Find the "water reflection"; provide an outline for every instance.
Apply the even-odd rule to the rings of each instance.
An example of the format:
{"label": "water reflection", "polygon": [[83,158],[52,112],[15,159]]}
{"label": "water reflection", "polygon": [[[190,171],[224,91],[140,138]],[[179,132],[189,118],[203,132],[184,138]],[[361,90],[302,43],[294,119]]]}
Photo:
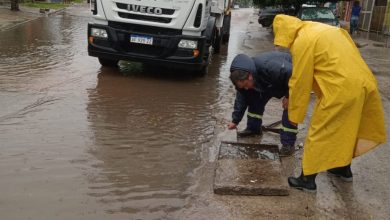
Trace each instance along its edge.
{"label": "water reflection", "polygon": [[85,48],[85,40],[79,41],[84,38],[84,23],[81,18],[64,18],[60,17],[51,17],[50,19],[43,17],[33,22],[28,23],[12,30],[12,31],[1,32],[0,43],[0,85],[4,91],[14,91],[26,87],[26,84],[30,85],[39,82],[44,76],[58,74],[57,76],[62,77],[67,70],[67,66],[71,65],[74,57],[83,54],[81,50]]}
{"label": "water reflection", "polygon": [[[35,204],[51,213],[72,205],[70,216],[88,212],[95,217],[101,218],[101,212],[125,214],[140,219],[159,219],[188,205],[188,198],[195,195],[191,190],[198,178],[196,172],[203,160],[201,147],[213,137],[215,125],[225,116],[226,108],[231,107],[231,97],[226,95],[232,87],[228,79],[228,66],[231,60],[226,51],[213,57],[209,73],[204,77],[194,77],[184,72],[174,72],[141,66],[133,63],[122,63],[119,69],[100,68],[96,59],[87,55],[85,34],[87,19],[59,14],[52,17],[45,17],[0,34],[0,98],[4,108],[0,109],[2,161],[4,170],[25,170],[24,166],[32,167],[28,173],[12,172],[4,186],[13,188],[18,178],[26,177],[16,190],[4,196],[15,210],[24,207],[26,215],[37,210],[30,205]],[[24,197],[13,204],[14,192],[21,193],[21,189],[51,196],[38,199]],[[72,198],[72,202],[53,203],[60,191],[67,198]],[[49,174],[53,174],[56,181],[41,184]],[[32,172],[38,167],[42,172],[38,175]],[[73,202],[75,198],[83,204]],[[11,161],[16,164],[9,165],[7,161]],[[29,179],[29,174],[36,179]],[[27,161],[19,164],[22,159]]]}
{"label": "water reflection", "polygon": [[[148,72],[142,70],[141,74],[132,74],[132,69],[125,64],[121,64],[121,75],[116,69],[102,68],[99,76],[96,88],[89,90],[88,118],[93,135],[94,146],[90,152],[98,159],[96,167],[101,171],[91,179],[91,195],[97,197],[102,201],[112,205],[111,212],[127,212],[132,213],[136,216],[146,214],[151,217],[161,218],[161,212],[169,212],[182,208],[185,204],[185,200],[190,194],[187,189],[193,184],[193,173],[200,163],[200,145],[212,137],[216,121],[213,117],[213,109],[218,101],[217,96],[216,81],[219,75],[218,71],[208,74],[205,78],[191,77],[178,77],[178,73],[161,77],[161,72]],[[135,72],[141,70],[136,68]]]}

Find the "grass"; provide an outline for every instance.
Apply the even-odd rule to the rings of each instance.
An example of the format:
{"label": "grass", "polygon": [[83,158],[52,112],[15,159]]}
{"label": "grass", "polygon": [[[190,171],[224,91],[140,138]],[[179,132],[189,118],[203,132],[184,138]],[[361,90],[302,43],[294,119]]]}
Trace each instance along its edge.
{"label": "grass", "polygon": [[28,3],[23,3],[22,5],[27,7],[38,8],[47,9],[51,9],[58,10],[67,7],[68,5],[60,3],[48,3],[26,2]]}
{"label": "grass", "polygon": [[[70,4],[56,3],[52,3],[38,2],[28,1],[30,2],[25,1],[25,3],[20,4],[27,7],[37,8],[48,9],[52,9],[57,10],[68,7],[69,5]],[[71,2],[78,3],[82,3],[85,1],[83,0],[73,0]]]}

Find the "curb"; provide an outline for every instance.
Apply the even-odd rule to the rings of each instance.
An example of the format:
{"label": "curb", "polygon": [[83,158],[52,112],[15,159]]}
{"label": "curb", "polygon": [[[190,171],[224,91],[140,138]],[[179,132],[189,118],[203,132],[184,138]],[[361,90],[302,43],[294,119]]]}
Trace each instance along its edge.
{"label": "curb", "polygon": [[47,13],[47,17],[48,16],[58,13],[65,11],[67,7],[57,10],[55,10],[52,12]]}
{"label": "curb", "polygon": [[358,48],[362,48],[367,46],[370,44],[367,42],[361,42],[354,40],[354,42],[357,47]]}

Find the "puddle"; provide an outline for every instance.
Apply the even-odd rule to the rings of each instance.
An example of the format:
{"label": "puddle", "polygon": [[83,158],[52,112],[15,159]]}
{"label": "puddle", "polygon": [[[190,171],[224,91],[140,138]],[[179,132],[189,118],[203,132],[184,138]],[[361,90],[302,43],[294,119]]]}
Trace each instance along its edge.
{"label": "puddle", "polygon": [[254,144],[240,143],[226,142],[222,142],[220,146],[219,156],[218,159],[260,159],[275,160],[279,160],[278,149],[278,145],[262,144]]}

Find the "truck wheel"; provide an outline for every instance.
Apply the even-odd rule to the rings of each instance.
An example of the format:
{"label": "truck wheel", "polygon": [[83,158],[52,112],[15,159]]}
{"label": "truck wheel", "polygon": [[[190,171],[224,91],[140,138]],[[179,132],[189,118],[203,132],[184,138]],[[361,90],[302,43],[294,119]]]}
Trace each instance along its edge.
{"label": "truck wheel", "polygon": [[222,39],[222,35],[220,33],[216,32],[214,36],[213,45],[212,45],[214,49],[214,51],[215,53],[219,53],[221,48]]}
{"label": "truck wheel", "polygon": [[118,60],[113,60],[102,58],[99,57],[98,59],[100,64],[105,67],[117,67],[118,63]]}
{"label": "truck wheel", "polygon": [[222,43],[225,44],[227,44],[228,43],[230,38],[230,34],[226,34],[224,35],[223,35],[222,39]]}
{"label": "truck wheel", "polygon": [[205,65],[202,69],[195,74],[200,77],[201,77],[205,76],[208,72],[208,65],[207,65],[206,66]]}
{"label": "truck wheel", "polygon": [[230,33],[231,19],[231,15],[227,16],[225,16],[224,19],[223,24],[223,28],[222,43],[224,44],[228,42],[230,37]]}
{"label": "truck wheel", "polygon": [[203,66],[201,70],[195,71],[194,74],[199,77],[203,77],[204,76],[208,73],[208,69],[210,62],[211,58],[211,54],[210,52],[211,46],[208,46],[206,51],[205,52],[203,59],[206,64],[207,62],[207,65]]}

